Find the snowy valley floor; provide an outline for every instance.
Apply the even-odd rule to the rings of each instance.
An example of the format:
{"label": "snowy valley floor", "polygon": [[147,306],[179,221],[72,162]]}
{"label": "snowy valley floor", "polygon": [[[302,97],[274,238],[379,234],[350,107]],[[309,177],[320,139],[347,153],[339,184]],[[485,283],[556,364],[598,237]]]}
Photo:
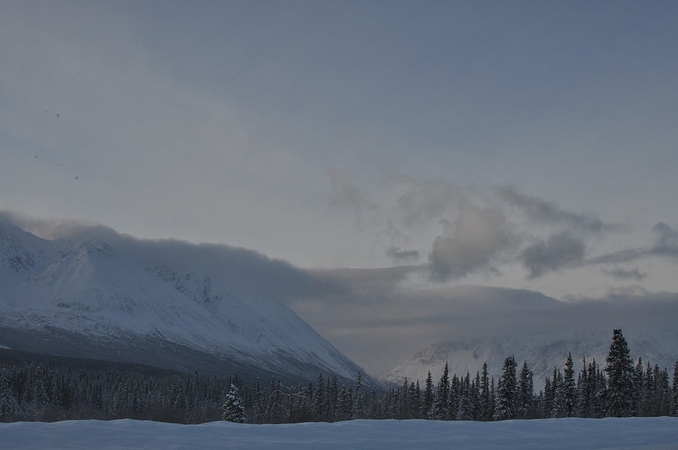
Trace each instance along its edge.
{"label": "snowy valley floor", "polygon": [[404,421],[386,420],[378,421],[362,420],[330,424],[314,423],[283,425],[243,425],[221,422],[196,425],[181,425],[133,420],[99,421],[68,421],[53,423],[0,423],[0,446],[4,449],[163,449],[216,449],[220,448],[249,449],[419,449],[504,449],[678,449],[678,418],[663,417],[658,418],[594,419],[555,419],[485,423],[479,422],[445,422],[412,420]]}

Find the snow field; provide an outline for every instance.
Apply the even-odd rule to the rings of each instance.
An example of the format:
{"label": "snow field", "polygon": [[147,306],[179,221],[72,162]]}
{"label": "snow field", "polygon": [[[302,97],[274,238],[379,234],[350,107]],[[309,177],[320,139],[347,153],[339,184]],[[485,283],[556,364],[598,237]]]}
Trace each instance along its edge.
{"label": "snow field", "polygon": [[125,419],[113,421],[68,421],[52,423],[28,422],[0,424],[0,446],[4,449],[163,449],[286,449],[387,449],[391,450],[410,449],[426,450],[433,449],[498,449],[507,450],[568,449],[640,449],[661,450],[678,449],[678,418],[662,417],[658,418],[629,418],[516,420],[500,422],[447,422],[416,420],[361,420],[333,423],[312,423],[277,425],[257,425],[216,422],[198,425],[182,425]]}

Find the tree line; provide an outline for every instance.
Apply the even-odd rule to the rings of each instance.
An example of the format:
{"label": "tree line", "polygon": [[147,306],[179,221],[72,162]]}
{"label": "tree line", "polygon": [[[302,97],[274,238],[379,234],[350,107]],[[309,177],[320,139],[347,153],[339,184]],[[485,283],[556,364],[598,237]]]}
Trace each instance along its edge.
{"label": "tree line", "polygon": [[361,374],[348,384],[339,382],[336,376],[319,373],[314,382],[284,383],[280,379],[245,381],[236,375],[224,378],[203,376],[198,374],[156,373],[110,367],[77,367],[52,361],[6,360],[0,363],[0,421],[51,421],[73,419],[107,419],[128,418],[183,423],[199,423],[223,419],[238,422],[263,423],[290,423],[316,421],[330,422],[357,419],[414,419],[483,421],[559,417],[605,417],[678,415],[678,360],[671,381],[667,369],[643,363],[640,358],[634,364],[621,330],[614,330],[610,352],[603,368],[596,360],[584,361],[580,372],[576,375],[571,354],[563,368],[555,367],[551,376],[547,377],[542,390],[534,392],[533,374],[525,360],[519,369],[514,356],[506,357],[498,382],[488,375],[487,363],[477,374],[451,375],[446,364],[442,376],[434,383],[430,371],[422,387],[418,381],[404,381],[400,386],[387,389],[365,386]]}

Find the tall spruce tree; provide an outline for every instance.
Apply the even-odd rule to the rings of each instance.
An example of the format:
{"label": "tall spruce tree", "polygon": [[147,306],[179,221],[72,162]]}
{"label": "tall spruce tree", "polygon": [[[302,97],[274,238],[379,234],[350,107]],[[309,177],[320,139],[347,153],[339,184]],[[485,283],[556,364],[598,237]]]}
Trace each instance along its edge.
{"label": "tall spruce tree", "polygon": [[550,417],[558,418],[566,417],[566,404],[564,384],[563,377],[559,368],[555,367],[554,366],[553,379],[551,386],[552,392],[552,402],[551,406]]}
{"label": "tall spruce tree", "polygon": [[591,403],[591,385],[588,378],[587,365],[585,355],[582,360],[582,367],[578,377],[577,388],[577,416],[584,418],[590,417]]}
{"label": "tall spruce tree", "polygon": [[365,417],[366,401],[365,395],[363,391],[362,380],[362,375],[359,371],[356,378],[356,386],[354,392],[354,401],[353,399],[354,412],[353,414],[354,418],[361,419]]}
{"label": "tall spruce tree", "polygon": [[312,409],[312,421],[326,421],[326,408],[325,389],[325,385],[322,373],[319,373],[317,377],[315,391],[313,392]]}
{"label": "tall spruce tree", "polygon": [[565,413],[566,417],[574,417],[576,410],[577,400],[576,396],[577,394],[576,385],[574,377],[574,371],[571,353],[568,352],[568,357],[565,365],[563,383],[563,389],[565,404]]}
{"label": "tall spruce tree", "polygon": [[608,356],[606,360],[607,364],[605,371],[608,377],[607,395],[608,407],[607,415],[614,417],[627,417],[633,415],[633,406],[634,386],[633,382],[634,374],[634,368],[627,342],[622,333],[622,329],[615,329],[613,332],[613,337]]}
{"label": "tall spruce tree", "polygon": [[422,405],[422,409],[421,414],[422,418],[433,419],[433,406],[435,399],[435,394],[433,389],[433,385],[432,376],[429,370],[425,383],[424,397]]}
{"label": "tall spruce tree", "polygon": [[532,418],[534,415],[532,411],[533,409],[534,386],[533,379],[533,372],[528,368],[526,360],[524,361],[518,382],[518,407],[517,418]]}
{"label": "tall spruce tree", "polygon": [[433,406],[433,418],[436,420],[449,420],[449,402],[450,384],[448,363],[446,363],[444,370],[439,382]]}
{"label": "tall spruce tree", "polygon": [[502,371],[502,375],[498,381],[497,394],[498,398],[494,416],[495,420],[501,420],[512,419],[516,417],[516,404],[517,390],[516,369],[517,365],[513,356],[505,359]]}
{"label": "tall spruce tree", "polygon": [[487,421],[492,420],[494,411],[493,401],[491,397],[492,393],[490,389],[490,382],[486,361],[483,365],[480,386],[480,391],[479,412],[480,420]]}

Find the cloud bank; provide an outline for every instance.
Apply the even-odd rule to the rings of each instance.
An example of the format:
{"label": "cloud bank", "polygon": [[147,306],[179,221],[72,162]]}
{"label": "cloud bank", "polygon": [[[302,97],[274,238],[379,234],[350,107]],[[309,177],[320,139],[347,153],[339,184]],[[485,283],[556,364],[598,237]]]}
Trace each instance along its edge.
{"label": "cloud bank", "polygon": [[432,280],[444,281],[450,279],[459,279],[470,273],[481,271],[498,272],[492,263],[500,254],[511,246],[513,237],[507,228],[506,220],[500,210],[488,208],[481,209],[464,202],[459,209],[458,217],[454,224],[444,223],[447,228],[451,228],[451,236],[442,235],[435,238],[429,258]]}
{"label": "cloud bank", "polygon": [[[642,281],[650,276],[649,268],[642,272],[629,264],[654,256],[672,262],[678,261],[678,231],[661,221],[651,229],[654,239],[651,245],[596,254],[594,249],[610,237],[629,233],[629,224],[607,222],[591,213],[582,213],[568,210],[549,200],[524,194],[513,186],[497,186],[486,189],[475,187],[463,188],[449,181],[421,179],[402,173],[387,176],[383,184],[388,196],[362,188],[339,171],[332,173],[332,204],[351,209],[362,232],[366,212],[370,212],[373,223],[386,222],[386,227],[376,233],[375,245],[388,245],[381,251],[395,264],[416,262],[419,256],[427,255],[428,278],[438,283],[455,282],[474,275],[490,277],[501,276],[504,268],[517,265],[523,268],[525,281],[536,280],[550,274],[561,273],[589,266],[600,266],[601,274],[620,280]],[[400,245],[394,245],[395,239],[408,244],[407,250],[402,250]],[[432,224],[437,224],[441,232],[431,233]]]}

